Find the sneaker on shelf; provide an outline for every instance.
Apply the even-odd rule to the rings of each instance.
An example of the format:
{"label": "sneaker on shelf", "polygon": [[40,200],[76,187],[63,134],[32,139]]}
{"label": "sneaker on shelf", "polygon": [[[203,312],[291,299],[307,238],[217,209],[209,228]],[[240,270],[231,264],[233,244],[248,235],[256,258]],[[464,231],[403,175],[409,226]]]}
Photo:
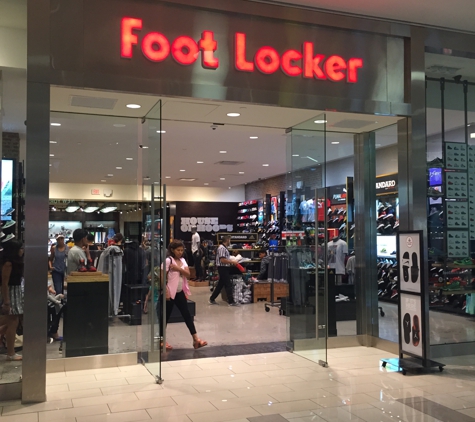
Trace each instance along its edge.
{"label": "sneaker on shelf", "polygon": [[12,215],[15,210],[14,208],[10,208],[6,210],[6,212],[1,215],[3,216],[8,216]]}
{"label": "sneaker on shelf", "polygon": [[427,163],[428,167],[443,167],[444,165],[443,160],[438,157],[436,157],[436,158],[432,160]]}
{"label": "sneaker on shelf", "polygon": [[15,225],[17,223],[13,220],[10,220],[8,221],[2,225],[1,229],[6,229]]}
{"label": "sneaker on shelf", "polygon": [[15,235],[13,234],[8,234],[2,241],[2,243],[5,243],[13,239],[14,237],[15,239]]}

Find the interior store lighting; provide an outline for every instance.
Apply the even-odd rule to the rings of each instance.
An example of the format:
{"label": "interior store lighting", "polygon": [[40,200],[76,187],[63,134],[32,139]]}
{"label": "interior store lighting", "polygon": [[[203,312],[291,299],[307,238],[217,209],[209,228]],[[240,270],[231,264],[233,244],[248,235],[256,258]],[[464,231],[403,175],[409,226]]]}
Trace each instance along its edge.
{"label": "interior store lighting", "polygon": [[240,113],[234,112],[230,112],[232,113],[227,113],[227,116],[230,117],[239,117],[240,115]]}
{"label": "interior store lighting", "polygon": [[111,203],[106,203],[108,204],[104,204],[99,210],[100,212],[105,213],[113,212],[113,211],[117,210],[117,204]]}
{"label": "interior store lighting", "polygon": [[61,126],[61,123],[52,123],[49,125],[57,127]]}
{"label": "interior store lighting", "polygon": [[258,139],[258,137],[256,136],[250,136],[250,139]]}
{"label": "interior store lighting", "polygon": [[127,104],[126,107],[132,109],[137,109],[141,108],[141,105],[137,104]]}
{"label": "interior store lighting", "polygon": [[80,205],[76,202],[72,202],[70,203],[69,203],[65,210],[67,212],[71,213],[77,211],[80,207]]}
{"label": "interior store lighting", "polygon": [[474,132],[470,134],[470,138],[473,139],[475,139],[475,132]]}
{"label": "interior store lighting", "polygon": [[327,120],[315,120],[314,123],[317,124],[322,124],[327,123]]}
{"label": "interior store lighting", "polygon": [[84,212],[87,213],[91,213],[96,211],[100,208],[99,205],[95,204],[86,204],[86,206],[84,208]]}

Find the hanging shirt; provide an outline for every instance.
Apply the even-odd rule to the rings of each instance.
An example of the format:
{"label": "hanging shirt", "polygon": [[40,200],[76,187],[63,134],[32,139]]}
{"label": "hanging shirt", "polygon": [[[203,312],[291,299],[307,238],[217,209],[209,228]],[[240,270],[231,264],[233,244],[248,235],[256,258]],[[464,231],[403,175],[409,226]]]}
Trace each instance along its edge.
{"label": "hanging shirt", "polygon": [[328,264],[329,268],[334,269],[336,274],[343,275],[345,274],[345,257],[348,253],[348,247],[347,243],[340,239],[336,241],[330,241],[327,245],[327,256]]}

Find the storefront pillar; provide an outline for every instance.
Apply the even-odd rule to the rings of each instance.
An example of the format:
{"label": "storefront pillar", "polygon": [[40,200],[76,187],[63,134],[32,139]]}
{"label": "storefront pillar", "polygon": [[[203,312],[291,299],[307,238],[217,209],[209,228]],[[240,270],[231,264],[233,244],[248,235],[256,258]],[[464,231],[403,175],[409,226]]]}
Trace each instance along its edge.
{"label": "storefront pillar", "polygon": [[25,187],[25,296],[24,313],[23,374],[22,403],[41,402],[46,400],[46,332],[47,312],[46,299],[47,277],[47,258],[45,242],[48,237],[49,199],[49,168],[50,86],[47,79],[49,72],[49,22],[50,16],[49,1],[45,0],[28,1],[28,54],[27,109]]}
{"label": "storefront pillar", "polygon": [[371,336],[378,336],[378,298],[374,283],[377,278],[377,264],[376,227],[375,222],[377,218],[375,205],[376,191],[376,163],[375,132],[354,135],[354,142],[355,168],[354,175],[355,217],[355,243],[356,263],[355,292],[357,300],[356,309],[357,334],[361,345],[372,346]]}

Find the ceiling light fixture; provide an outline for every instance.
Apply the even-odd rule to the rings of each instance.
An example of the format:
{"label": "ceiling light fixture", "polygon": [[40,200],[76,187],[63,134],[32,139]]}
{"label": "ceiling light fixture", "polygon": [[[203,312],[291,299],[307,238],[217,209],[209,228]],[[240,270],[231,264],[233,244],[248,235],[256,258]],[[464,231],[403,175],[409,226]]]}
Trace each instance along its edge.
{"label": "ceiling light fixture", "polygon": [[139,145],[140,148],[144,149],[148,149],[150,147],[143,145]]}
{"label": "ceiling light fixture", "polygon": [[292,157],[299,157],[299,154],[293,154]]}
{"label": "ceiling light fixture", "polygon": [[375,144],[375,147],[380,147],[383,145],[379,144]]}
{"label": "ceiling light fixture", "polygon": [[132,109],[137,109],[141,108],[141,105],[137,104],[127,104],[126,107]]}
{"label": "ceiling light fixture", "polygon": [[341,142],[337,141],[333,141],[332,143],[331,141],[332,145],[337,145]]}
{"label": "ceiling light fixture", "polygon": [[232,112],[231,113],[227,113],[227,116],[230,117],[239,117],[240,115],[240,113]]}
{"label": "ceiling light fixture", "polygon": [[220,180],[224,180],[223,181],[227,179],[223,178],[220,178]]}
{"label": "ceiling light fixture", "polygon": [[116,169],[121,170],[122,170],[122,167],[116,167]]}
{"label": "ceiling light fixture", "polygon": [[164,177],[167,179],[168,179],[172,178],[169,176]]}
{"label": "ceiling light fixture", "polygon": [[470,136],[471,139],[475,139],[475,132],[473,133],[471,133]]}
{"label": "ceiling light fixture", "polygon": [[133,158],[127,157],[126,160],[129,161],[133,161]]}
{"label": "ceiling light fixture", "polygon": [[113,174],[107,174],[108,177],[113,177]]}
{"label": "ceiling light fixture", "polygon": [[228,153],[227,152],[227,151],[218,151],[222,154]]}
{"label": "ceiling light fixture", "polygon": [[101,182],[106,182],[106,180],[102,179]]}
{"label": "ceiling light fixture", "polygon": [[165,134],[167,132],[164,130],[157,130],[156,132],[161,134]]}
{"label": "ceiling light fixture", "polygon": [[202,164],[205,162],[201,161],[197,161],[197,164]]}
{"label": "ceiling light fixture", "polygon": [[118,128],[122,128],[126,126],[125,124],[113,124],[114,127]]}
{"label": "ceiling light fixture", "polygon": [[204,183],[205,186],[206,184],[206,186],[210,184],[208,183]]}
{"label": "ceiling light fixture", "polygon": [[57,141],[50,141],[51,144],[57,144]]}
{"label": "ceiling light fixture", "polygon": [[264,164],[261,166],[267,167],[270,165],[268,164]]}
{"label": "ceiling light fixture", "polygon": [[250,136],[250,139],[258,139],[258,137],[256,136]]}
{"label": "ceiling light fixture", "polygon": [[314,123],[317,124],[323,124],[327,123],[327,120],[315,120]]}
{"label": "ceiling light fixture", "polygon": [[80,207],[80,205],[76,202],[72,202],[70,203],[69,203],[65,210],[67,212],[71,213],[77,211]]}
{"label": "ceiling light fixture", "polygon": [[96,211],[100,208],[99,205],[95,204],[86,204],[86,206],[84,208],[84,212],[87,213],[91,213]]}
{"label": "ceiling light fixture", "polygon": [[117,205],[113,203],[109,203],[111,204],[104,204],[99,210],[99,212],[106,213],[112,212],[117,210]]}
{"label": "ceiling light fixture", "polygon": [[240,175],[241,173],[241,175],[246,173],[242,172],[239,172]]}
{"label": "ceiling light fixture", "polygon": [[61,126],[61,123],[50,123],[51,127],[52,126],[58,127]]}
{"label": "ceiling light fixture", "polygon": [[181,169],[180,172],[185,172],[186,170],[185,169]]}
{"label": "ceiling light fixture", "polygon": [[55,155],[54,154],[50,154],[50,157],[54,157]]}

